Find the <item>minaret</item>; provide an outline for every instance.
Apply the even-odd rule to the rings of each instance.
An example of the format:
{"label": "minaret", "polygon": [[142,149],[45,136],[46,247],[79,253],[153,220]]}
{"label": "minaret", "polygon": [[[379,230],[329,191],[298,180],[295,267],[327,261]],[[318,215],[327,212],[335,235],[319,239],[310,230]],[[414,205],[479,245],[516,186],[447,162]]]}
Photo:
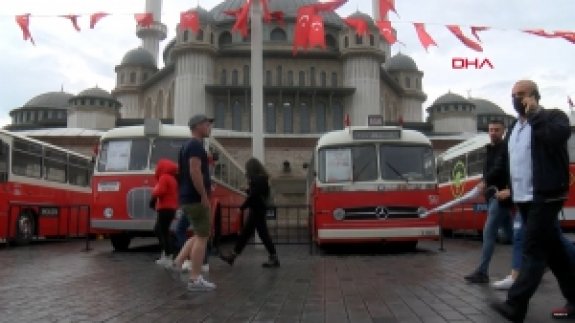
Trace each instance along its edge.
{"label": "minaret", "polygon": [[155,59],[156,65],[158,62],[159,50],[160,46],[160,42],[167,37],[167,26],[161,23],[161,18],[162,0],[146,0],[146,12],[153,13],[154,21],[152,25],[148,27],[137,27],[137,35],[142,41],[142,47],[149,51]]}

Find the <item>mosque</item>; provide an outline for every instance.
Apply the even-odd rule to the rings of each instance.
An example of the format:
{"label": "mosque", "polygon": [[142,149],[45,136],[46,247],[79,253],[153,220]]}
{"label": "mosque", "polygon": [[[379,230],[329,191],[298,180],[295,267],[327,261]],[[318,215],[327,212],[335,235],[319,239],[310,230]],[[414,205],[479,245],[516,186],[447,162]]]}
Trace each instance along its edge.
{"label": "mosque", "polygon": [[[161,22],[162,0],[146,0],[146,11],[154,14],[154,23],[148,27],[138,27],[136,34],[142,41],[142,45],[127,52],[115,68],[116,85],[110,92],[96,87],[85,90],[75,95],[61,91],[41,94],[9,112],[13,122],[6,129],[24,131],[30,135],[52,141],[86,153],[85,143],[96,141],[101,131],[120,126],[140,124],[147,118],[159,119],[164,123],[185,124],[191,115],[202,112],[215,117],[214,135],[240,163],[252,156],[251,136],[263,136],[266,165],[275,178],[285,180],[286,194],[300,192],[305,170],[302,166],[309,161],[313,147],[321,134],[344,127],[344,116],[349,114],[352,125],[365,125],[369,115],[382,115],[387,125],[402,123],[404,127],[418,129],[435,139],[437,152],[477,132],[486,130],[488,120],[495,118],[510,122],[513,118],[505,114],[501,108],[486,100],[464,97],[451,92],[441,96],[427,108],[428,118],[423,121],[423,103],[427,98],[423,86],[423,73],[412,58],[400,52],[392,56],[390,46],[380,35],[373,18],[358,11],[352,17],[365,19],[369,26],[367,35],[360,37],[334,12],[324,14],[326,47],[299,51],[296,57],[292,52],[296,12],[300,6],[318,2],[313,0],[270,1],[270,10],[285,12],[285,24],[263,24],[263,89],[264,97],[262,134],[253,133],[251,116],[250,37],[245,38],[231,30],[235,20],[224,12],[239,8],[245,0],[225,0],[209,11],[199,7],[193,9],[199,13],[201,28],[197,33],[178,29],[175,38],[169,40],[161,53],[160,44],[167,36],[167,26]],[[84,137],[85,141],[71,140],[67,143],[59,133],[64,127],[71,137]],[[378,0],[373,0],[374,12],[378,12]]]}

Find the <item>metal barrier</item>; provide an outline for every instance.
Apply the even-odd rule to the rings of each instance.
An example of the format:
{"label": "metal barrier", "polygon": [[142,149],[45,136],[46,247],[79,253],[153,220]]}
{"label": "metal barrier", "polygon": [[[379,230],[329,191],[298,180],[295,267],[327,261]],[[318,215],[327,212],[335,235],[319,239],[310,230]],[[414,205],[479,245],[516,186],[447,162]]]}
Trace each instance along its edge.
{"label": "metal barrier", "polygon": [[[310,213],[308,205],[275,205],[268,208],[266,216],[268,228],[273,242],[277,245],[309,245],[310,255],[313,250],[313,244]],[[223,239],[227,236],[233,236],[238,234],[243,228],[245,217],[249,215],[247,210],[242,213],[239,209],[239,205],[221,205],[217,211],[214,221],[214,237],[213,242],[215,247],[218,248]],[[258,239],[251,239],[250,244],[262,244]]]}
{"label": "metal barrier", "polygon": [[[86,242],[85,251],[90,250],[89,239],[91,229],[90,222],[90,205],[66,205],[62,206],[38,203],[27,203],[9,202],[6,220],[5,231],[5,235],[7,242],[17,235],[17,222],[23,210],[31,210],[36,214],[35,218],[39,220],[43,216],[53,216],[56,220],[56,224],[57,232],[53,236],[63,237],[64,240],[68,240],[73,237],[86,237]],[[65,214],[67,214],[66,232],[61,232],[61,221]],[[39,223],[35,222],[33,238],[38,238]],[[82,235],[80,228],[83,217],[86,224],[85,231]],[[61,241],[62,238],[48,238],[45,240],[54,241]],[[75,215],[75,229],[71,224]],[[65,209],[68,213],[64,213]]]}

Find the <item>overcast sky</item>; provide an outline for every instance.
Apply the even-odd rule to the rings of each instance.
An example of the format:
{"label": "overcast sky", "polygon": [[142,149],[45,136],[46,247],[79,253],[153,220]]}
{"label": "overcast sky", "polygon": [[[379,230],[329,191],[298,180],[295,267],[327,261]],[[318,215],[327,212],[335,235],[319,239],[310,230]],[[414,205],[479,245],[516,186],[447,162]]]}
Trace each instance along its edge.
{"label": "overcast sky", "polygon": [[[575,100],[575,45],[563,39],[548,39],[522,33],[522,29],[568,30],[575,31],[575,0],[395,0],[399,17],[391,12],[390,17],[402,43],[393,46],[392,55],[400,51],[414,58],[420,70],[424,71],[423,88],[429,97],[423,107],[428,107],[439,96],[449,91],[465,96],[480,97],[493,101],[509,113],[513,111],[510,104],[510,90],[515,80],[526,78],[532,79],[539,83],[543,106],[561,108],[568,112],[567,99],[568,94]],[[74,94],[96,85],[108,91],[113,89],[115,77],[114,68],[128,50],[139,46],[140,42],[136,36],[133,13],[145,11],[145,0],[2,0],[0,6],[0,28],[2,36],[0,70],[3,80],[0,86],[0,127],[10,122],[8,112],[25,104],[30,98],[45,92],[63,90]],[[220,0],[164,0],[162,20],[168,26],[169,34],[162,47],[174,36],[180,12],[199,5],[211,10]],[[493,28],[480,33],[484,52],[479,53],[465,47],[445,28],[446,24],[489,26]],[[452,70],[453,57],[487,59],[494,65],[494,69]],[[32,17],[30,27],[36,46],[22,40],[22,34],[15,22],[14,15],[25,13],[44,16]],[[427,52],[421,47],[411,22],[423,22],[438,45]],[[351,0],[337,12],[345,17],[357,10],[372,14],[372,0]],[[66,19],[49,16],[63,14],[85,14],[79,21],[82,31],[77,33]],[[94,30],[88,29],[89,13],[103,11],[114,14],[101,20]],[[465,33],[472,37],[467,28],[462,28]]]}

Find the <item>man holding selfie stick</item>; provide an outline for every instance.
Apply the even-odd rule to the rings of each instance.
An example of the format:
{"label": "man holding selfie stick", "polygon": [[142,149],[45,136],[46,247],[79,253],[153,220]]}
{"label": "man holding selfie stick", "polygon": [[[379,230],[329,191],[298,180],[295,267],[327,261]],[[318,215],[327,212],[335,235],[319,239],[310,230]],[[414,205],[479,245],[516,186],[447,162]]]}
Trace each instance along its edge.
{"label": "man holding selfie stick", "polygon": [[513,322],[523,322],[528,308],[528,303],[541,281],[546,265],[550,268],[557,280],[563,295],[567,300],[567,304],[563,307],[553,310],[552,316],[556,318],[575,317],[575,268],[561,239],[561,233],[558,223],[558,215],[562,208],[569,189],[569,160],[567,148],[567,142],[571,134],[569,117],[559,109],[544,109],[539,105],[540,95],[536,84],[529,80],[521,80],[514,84],[512,91],[513,105],[519,116],[517,121],[509,127],[505,140],[507,147],[487,176],[486,181],[502,178],[508,179],[513,202],[518,206],[525,227],[523,251],[523,263],[517,278],[509,290],[507,300],[501,303],[493,303],[492,307],[503,316]]}

